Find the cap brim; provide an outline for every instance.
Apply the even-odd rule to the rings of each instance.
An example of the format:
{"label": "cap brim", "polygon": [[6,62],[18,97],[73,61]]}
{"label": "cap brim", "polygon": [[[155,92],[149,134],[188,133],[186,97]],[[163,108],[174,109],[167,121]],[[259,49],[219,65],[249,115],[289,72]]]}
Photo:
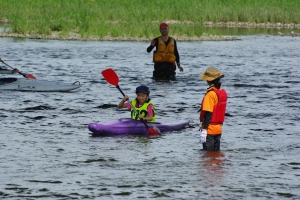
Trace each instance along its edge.
{"label": "cap brim", "polygon": [[209,77],[204,74],[202,74],[200,78],[203,80],[208,81],[212,81],[219,78],[223,78],[225,76],[223,75],[222,75],[216,78]]}

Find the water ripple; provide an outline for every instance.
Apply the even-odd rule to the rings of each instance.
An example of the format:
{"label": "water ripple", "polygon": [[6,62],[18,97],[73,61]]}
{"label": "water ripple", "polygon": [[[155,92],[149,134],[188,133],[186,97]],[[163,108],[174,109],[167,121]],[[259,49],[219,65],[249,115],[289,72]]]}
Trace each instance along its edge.
{"label": "water ripple", "polygon": [[[300,135],[298,128],[300,106],[299,46],[300,38],[272,36],[267,37],[258,35],[243,37],[241,41],[211,42],[179,42],[178,46],[184,73],[177,72],[177,81],[165,82],[157,82],[151,79],[153,69],[152,56],[145,51],[149,43],[136,42],[56,41],[0,38],[1,47],[0,52],[1,58],[12,66],[17,67],[23,72],[32,74],[41,80],[55,80],[69,82],[79,81],[83,85],[80,89],[70,92],[51,93],[0,91],[0,98],[3,105],[0,109],[0,119],[2,123],[0,138],[1,159],[0,166],[1,179],[0,194],[1,199],[136,199],[144,198],[181,199],[300,199],[299,176],[299,148],[298,139]],[[150,96],[155,105],[158,121],[172,121],[187,119],[192,122],[183,129],[163,134],[160,139],[149,139],[143,135],[132,135],[91,137],[86,125],[93,122],[102,122],[130,116],[130,112],[116,108],[123,96],[115,87],[107,84],[100,72],[109,67],[115,69],[119,76],[119,84],[125,94],[135,99],[135,88],[142,83],[148,85],[151,91]],[[209,66],[218,67],[225,75],[222,84],[227,91],[229,96],[220,152],[204,152],[198,141],[199,119],[199,109],[202,98],[208,85],[198,77]]]}

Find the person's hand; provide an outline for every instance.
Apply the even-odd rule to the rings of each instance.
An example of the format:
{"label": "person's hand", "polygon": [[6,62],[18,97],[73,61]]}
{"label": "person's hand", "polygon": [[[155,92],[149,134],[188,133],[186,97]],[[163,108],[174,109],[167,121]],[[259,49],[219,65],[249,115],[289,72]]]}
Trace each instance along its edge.
{"label": "person's hand", "polygon": [[14,73],[18,73],[20,71],[16,68],[12,70],[13,75]]}
{"label": "person's hand", "polygon": [[181,73],[182,71],[183,73],[183,68],[179,65],[178,67]]}
{"label": "person's hand", "polygon": [[139,114],[138,117],[139,119],[143,119],[144,121],[144,118],[142,114]]}
{"label": "person's hand", "polygon": [[123,99],[123,102],[125,102],[129,100],[129,98],[126,94]]}
{"label": "person's hand", "polygon": [[151,41],[151,46],[155,46],[156,44],[156,40],[155,39]]}
{"label": "person's hand", "polygon": [[202,129],[202,131],[200,133],[200,143],[202,144],[206,142],[207,132],[207,130],[206,129]]}

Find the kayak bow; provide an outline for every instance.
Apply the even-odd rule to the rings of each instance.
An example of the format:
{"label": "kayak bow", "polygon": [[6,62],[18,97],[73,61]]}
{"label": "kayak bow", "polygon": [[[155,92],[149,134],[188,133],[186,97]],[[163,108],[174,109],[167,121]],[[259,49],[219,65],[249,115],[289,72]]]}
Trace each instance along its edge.
{"label": "kayak bow", "polygon": [[64,91],[68,91],[76,89],[81,87],[80,83],[78,81],[73,83],[67,83],[56,81],[37,80],[22,78],[0,78],[0,90],[7,90],[28,91],[40,91],[51,92]]}

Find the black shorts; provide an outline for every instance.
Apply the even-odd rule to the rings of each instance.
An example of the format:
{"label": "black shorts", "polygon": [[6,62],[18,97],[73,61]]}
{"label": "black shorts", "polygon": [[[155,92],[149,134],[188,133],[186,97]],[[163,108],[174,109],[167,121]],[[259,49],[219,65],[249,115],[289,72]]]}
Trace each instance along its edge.
{"label": "black shorts", "polygon": [[176,78],[176,65],[172,63],[163,62],[161,63],[155,63],[154,65],[153,78],[156,79],[164,79],[175,80]]}

